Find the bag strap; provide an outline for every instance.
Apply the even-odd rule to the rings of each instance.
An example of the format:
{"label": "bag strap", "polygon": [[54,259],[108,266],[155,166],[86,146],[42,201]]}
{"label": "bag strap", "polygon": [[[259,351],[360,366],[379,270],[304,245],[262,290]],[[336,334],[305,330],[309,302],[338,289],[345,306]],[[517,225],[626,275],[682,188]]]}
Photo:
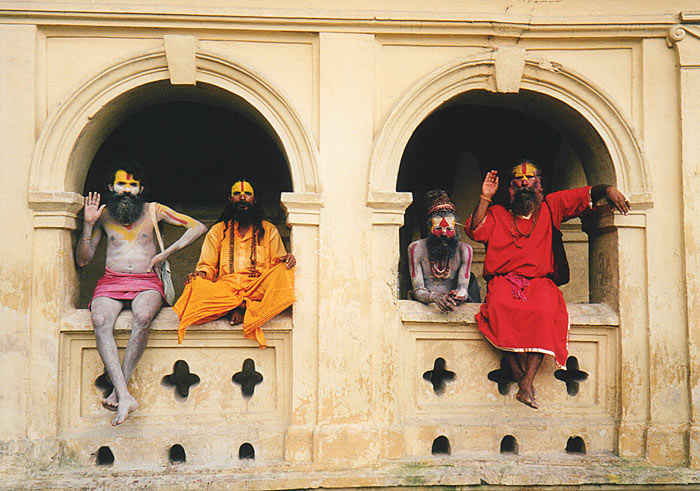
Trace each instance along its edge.
{"label": "bag strap", "polygon": [[548,209],[550,215],[550,219],[552,226],[553,229],[555,229],[559,231],[560,229],[554,225],[553,219],[553,215],[550,207],[546,200],[546,196],[543,200]]}
{"label": "bag strap", "polygon": [[152,220],[159,245],[162,253],[164,250],[164,246],[163,242],[156,217],[156,211],[155,207],[156,203],[151,203],[149,208],[150,214]]}

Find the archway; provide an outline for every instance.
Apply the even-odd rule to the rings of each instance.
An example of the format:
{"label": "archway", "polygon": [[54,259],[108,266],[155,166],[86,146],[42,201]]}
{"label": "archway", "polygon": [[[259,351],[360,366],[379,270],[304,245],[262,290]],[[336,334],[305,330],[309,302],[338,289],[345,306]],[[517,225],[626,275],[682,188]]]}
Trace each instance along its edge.
{"label": "archway", "polygon": [[[259,202],[265,210],[266,219],[276,224],[289,248],[289,230],[286,226],[284,210],[280,206],[280,193],[292,191],[291,178],[282,146],[271,127],[254,108],[240,98],[206,83],[195,87],[175,87],[165,82],[157,82],[134,89],[116,99],[102,110],[114,115],[104,124],[115,128],[97,148],[87,173],[82,193],[104,190],[104,176],[112,162],[119,159],[136,160],[143,164],[147,173],[146,200],[160,202],[195,218],[209,226],[214,223],[224,207],[229,185],[237,177],[244,176],[254,182]],[[78,307],[86,307],[97,280],[103,272],[104,242],[91,263],[80,271],[81,286]],[[176,294],[180,294],[186,273],[194,269],[203,237],[198,242],[171,258]],[[183,230],[166,225],[163,232],[166,246],[179,237]]]}
{"label": "archway", "polygon": [[[476,106],[505,109],[533,118],[556,130],[558,139],[566,142],[566,151],[580,163],[573,166],[583,171],[565,172],[558,177],[562,185],[610,183],[619,186],[641,211],[653,201],[644,154],[632,128],[601,89],[572,70],[547,60],[530,57],[523,50],[521,75],[511,76],[516,72],[509,62],[505,68],[499,63],[498,49],[479,54],[446,66],[423,78],[401,100],[389,115],[377,139],[370,167],[369,202],[377,211],[387,206],[398,209],[392,202],[405,202],[406,193],[395,193],[407,188],[397,181],[405,152],[420,124],[451,106]],[[617,234],[614,225],[601,229],[591,228],[590,256],[597,259],[591,263],[590,301],[617,304],[618,279]],[[499,72],[510,78],[506,88],[499,92]],[[474,177],[469,181],[479,181],[482,176]],[[460,157],[475,159],[467,153]],[[583,174],[586,182],[580,182]]]}
{"label": "archway", "polygon": [[[242,116],[264,131],[284,158],[286,170],[285,185],[278,184],[279,190],[293,189],[294,193],[285,193],[287,208],[296,206],[296,196],[301,196],[302,205],[317,210],[319,184],[317,168],[318,154],[311,132],[288,100],[271,84],[253,71],[213,55],[201,52],[196,53],[196,85],[175,86],[170,84],[170,74],[165,53],[161,51],[137,56],[108,67],[79,88],[53,112],[43,129],[34,152],[30,174],[30,206],[34,211],[34,226],[38,229],[58,229],[59,235],[50,235],[58,250],[70,247],[69,231],[77,227],[77,213],[82,206],[82,194],[88,171],[101,145],[114,130],[140,110],[165,103],[188,102],[222,108]],[[63,286],[77,306],[79,294],[74,288],[77,283],[75,268],[61,266],[61,273],[57,272]]]}
{"label": "archway", "polygon": [[[603,182],[616,182],[610,156],[600,137],[580,114],[553,98],[534,92],[524,90],[517,94],[502,94],[479,90],[473,90],[448,100],[421,123],[411,137],[403,154],[397,182],[397,190],[412,192],[415,199],[406,211],[405,224],[401,231],[401,289],[405,292],[411,287],[406,272],[405,249],[411,241],[426,235],[424,219],[425,208],[424,193],[430,189],[445,189],[451,193],[458,209],[458,219],[463,223],[477,204],[482,177],[490,170],[497,169],[503,180],[514,163],[525,157],[532,159],[543,168],[545,192],[549,192]],[[588,274],[588,242],[582,237],[580,222],[575,220],[563,226],[567,250],[572,266],[572,282],[562,289],[568,302],[585,302],[589,301]],[[484,247],[462,236],[476,250],[475,263],[472,269],[480,278]],[[501,185],[495,202],[503,201],[505,186]],[[482,281],[482,299],[485,294],[485,286]]]}

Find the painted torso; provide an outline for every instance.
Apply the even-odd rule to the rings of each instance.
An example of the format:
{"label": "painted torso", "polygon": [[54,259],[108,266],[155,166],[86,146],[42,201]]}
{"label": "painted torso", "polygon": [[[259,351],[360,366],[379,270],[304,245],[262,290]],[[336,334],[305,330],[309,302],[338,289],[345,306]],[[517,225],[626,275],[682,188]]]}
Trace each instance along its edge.
{"label": "painted torso", "polygon": [[106,208],[98,223],[107,240],[106,261],[106,267],[113,271],[127,273],[145,273],[151,260],[157,253],[157,246],[153,231],[153,223],[149,213],[149,206],[156,206],[156,203],[145,203],[140,217],[133,223],[126,226],[116,221]]}
{"label": "painted torso", "polygon": [[432,271],[430,260],[428,256],[427,239],[421,239],[409,244],[409,267],[414,290],[424,288],[433,293],[442,293],[465,288],[465,293],[468,286],[472,256],[472,248],[464,242],[460,242],[455,255],[449,260],[447,273],[445,278],[436,277]]}

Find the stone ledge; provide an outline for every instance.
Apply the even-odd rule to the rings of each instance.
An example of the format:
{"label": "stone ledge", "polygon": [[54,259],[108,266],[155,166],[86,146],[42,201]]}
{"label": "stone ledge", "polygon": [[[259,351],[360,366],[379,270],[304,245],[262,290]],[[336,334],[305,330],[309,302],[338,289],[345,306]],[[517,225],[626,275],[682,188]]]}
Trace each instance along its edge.
{"label": "stone ledge", "polygon": [[[74,332],[93,331],[90,311],[86,309],[71,309],[62,316],[60,327],[62,332]],[[177,331],[179,322],[177,316],[171,307],[164,307],[157,315],[151,325],[151,331]],[[218,332],[222,331],[242,333],[242,325],[231,326],[225,318],[201,325],[192,326],[188,327],[188,333],[199,331],[211,331]],[[273,331],[292,331],[292,312],[290,308],[264,324],[264,331],[268,332]],[[131,311],[127,309],[121,312],[113,328],[117,331],[126,331],[130,330],[132,319]]]}
{"label": "stone ledge", "polygon": [[386,463],[380,467],[346,470],[319,470],[311,463],[303,464],[256,462],[234,464],[227,468],[209,468],[195,467],[188,464],[166,465],[155,471],[118,471],[103,467],[88,469],[67,469],[60,471],[39,472],[30,478],[6,479],[2,484],[9,489],[99,489],[103,488],[156,489],[231,489],[241,487],[248,489],[296,489],[321,488],[366,489],[375,487],[424,489],[429,486],[486,486],[490,489],[498,489],[502,486],[535,486],[540,489],[574,486],[578,489],[613,489],[617,491],[638,489],[643,485],[655,490],[659,486],[673,486],[673,490],[698,489],[700,474],[686,468],[656,467],[642,461],[620,459],[613,456],[597,457],[558,454],[529,458],[514,455],[489,457],[481,455],[448,456],[430,459],[415,459]]}
{"label": "stone ledge", "polygon": [[[448,313],[443,313],[433,304],[427,305],[411,300],[397,300],[396,305],[400,317],[403,323],[430,323],[435,324],[472,326],[476,329],[476,322],[474,317],[479,310],[482,304],[470,303],[461,304],[455,311]],[[608,304],[568,304],[568,308],[571,325],[606,327],[619,327],[619,316]]]}

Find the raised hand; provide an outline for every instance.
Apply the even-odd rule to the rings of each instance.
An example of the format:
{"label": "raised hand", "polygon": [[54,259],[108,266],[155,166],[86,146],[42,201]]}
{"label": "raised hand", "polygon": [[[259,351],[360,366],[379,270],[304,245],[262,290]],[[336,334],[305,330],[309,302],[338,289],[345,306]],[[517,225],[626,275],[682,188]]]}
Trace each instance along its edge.
{"label": "raised hand", "polygon": [[611,207],[617,210],[624,215],[628,214],[630,210],[630,204],[626,197],[614,186],[609,186],[606,191],[606,198]]}
{"label": "raised hand", "polygon": [[84,222],[90,224],[94,224],[101,216],[106,205],[104,204],[100,205],[100,194],[91,192],[85,197],[84,206]]}
{"label": "raised hand", "polygon": [[484,180],[482,184],[482,195],[487,198],[492,198],[498,190],[499,181],[498,174],[496,170],[490,170],[486,175]]}

